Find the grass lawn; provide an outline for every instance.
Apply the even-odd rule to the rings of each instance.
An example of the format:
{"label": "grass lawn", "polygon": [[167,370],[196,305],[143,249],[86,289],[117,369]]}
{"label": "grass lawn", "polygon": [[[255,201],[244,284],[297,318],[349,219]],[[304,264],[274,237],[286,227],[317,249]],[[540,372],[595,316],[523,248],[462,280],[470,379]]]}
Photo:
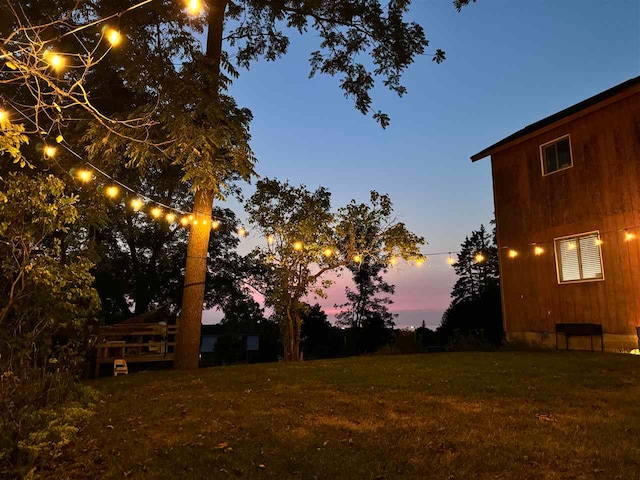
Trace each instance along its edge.
{"label": "grass lawn", "polygon": [[521,479],[640,479],[640,357],[613,354],[500,352],[496,353],[451,353],[404,356],[377,356],[288,364],[247,365],[204,369],[195,372],[159,371],[105,379],[95,383],[102,397],[94,418],[67,453],[58,470],[49,473],[52,478],[173,478],[382,479]]}

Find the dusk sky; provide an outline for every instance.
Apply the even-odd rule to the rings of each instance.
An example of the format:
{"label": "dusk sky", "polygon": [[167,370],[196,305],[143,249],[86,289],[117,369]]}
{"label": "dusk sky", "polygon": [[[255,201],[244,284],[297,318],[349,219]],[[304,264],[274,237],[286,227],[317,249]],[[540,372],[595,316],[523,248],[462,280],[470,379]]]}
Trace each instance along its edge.
{"label": "dusk sky", "polygon": [[[383,110],[391,116],[391,126],[383,131],[375,121],[359,113],[338,87],[339,78],[319,76],[308,80],[310,52],[316,49],[319,41],[314,32],[301,36],[292,32],[290,52],[275,63],[259,62],[234,82],[231,92],[240,104],[253,110],[252,145],[258,159],[257,171],[261,177],[273,177],[314,188],[325,185],[332,193],[335,208],[354,198],[365,202],[371,189],[390,194],[399,217],[414,231],[428,240],[423,253],[457,250],[466,235],[493,217],[493,201],[489,159],[472,164],[469,156],[520,128],[639,74],[640,70],[640,3],[636,0],[597,1],[593,0],[533,1],[481,0],[457,13],[450,0],[415,0],[410,17],[424,26],[432,53],[437,47],[446,51],[447,60],[439,66],[425,56],[411,66],[403,79],[409,93],[401,99],[379,86],[374,93],[374,110]],[[397,325],[418,325],[424,318],[429,326],[437,326],[448,301],[455,276],[443,257],[432,257],[422,269],[406,266],[390,273],[387,280],[396,285],[393,310],[400,314]],[[340,279],[321,303],[329,314],[334,304],[343,302],[346,279]],[[236,202],[228,203],[242,219],[245,214]],[[247,250],[257,239],[243,241],[243,251]],[[245,196],[252,194],[253,186],[244,187]],[[217,316],[211,311],[204,319],[213,320]]]}

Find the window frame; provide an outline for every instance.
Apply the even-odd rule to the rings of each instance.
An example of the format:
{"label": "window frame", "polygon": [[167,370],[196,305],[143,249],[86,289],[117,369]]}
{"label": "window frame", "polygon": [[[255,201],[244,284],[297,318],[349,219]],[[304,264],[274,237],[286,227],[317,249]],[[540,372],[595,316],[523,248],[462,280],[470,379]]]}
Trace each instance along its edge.
{"label": "window frame", "polygon": [[[551,175],[572,168],[574,165],[571,137],[570,134],[566,134],[547,142],[540,145],[539,147],[541,166],[542,175],[543,177]],[[552,172],[545,172],[545,165],[544,148],[552,144],[557,143],[565,139],[566,137],[569,142],[569,149],[571,164],[568,166],[555,170]]]}
{"label": "window frame", "polygon": [[581,278],[582,276],[582,264],[580,252],[579,238],[595,234],[601,239],[600,230],[594,230],[585,232],[558,237],[553,238],[554,254],[556,266],[557,281],[559,285],[593,282],[600,282],[605,280],[605,274],[603,257],[602,252],[602,243],[597,245],[599,250],[600,267],[602,274],[600,278],[595,278],[572,280],[562,280],[562,269],[560,260],[560,252],[558,248],[558,241],[569,239],[575,239],[578,258],[578,265]]}

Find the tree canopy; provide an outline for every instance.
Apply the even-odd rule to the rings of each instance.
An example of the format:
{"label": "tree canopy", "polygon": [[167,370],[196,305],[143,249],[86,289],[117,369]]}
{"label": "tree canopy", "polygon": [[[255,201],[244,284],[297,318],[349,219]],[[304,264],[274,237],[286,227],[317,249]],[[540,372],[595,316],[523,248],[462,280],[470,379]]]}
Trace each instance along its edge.
{"label": "tree canopy", "polygon": [[[191,224],[181,309],[176,365],[187,368],[197,366],[197,348],[203,304],[210,231],[201,220],[211,217],[213,201],[238,191],[238,182],[252,178],[256,160],[249,144],[250,111],[237,105],[226,91],[231,81],[260,57],[272,61],[286,54],[293,34],[313,32],[320,38],[317,48],[310,53],[310,76],[320,73],[338,77],[341,90],[363,114],[370,114],[385,128],[389,123],[388,114],[372,108],[372,93],[377,81],[402,97],[407,91],[400,79],[410,64],[426,53],[429,44],[422,26],[407,19],[412,0],[354,2],[347,0],[209,0],[203,12],[186,12],[184,3],[175,0],[70,2],[66,0],[20,3],[19,8],[9,0],[1,5],[0,54],[12,60],[0,69],[1,95],[28,125],[24,132],[39,138],[32,150],[37,155],[24,155],[17,161],[22,165],[44,155],[44,169],[58,164],[62,174],[77,160],[78,151],[85,151],[89,161],[103,171],[126,177],[122,165],[143,177],[157,173],[175,175],[194,195],[190,207],[198,223]],[[445,59],[444,51],[436,49],[428,53],[438,63]],[[207,31],[206,49],[204,53],[195,35]],[[54,162],[47,151],[62,143]],[[454,3],[458,9],[467,1]]]}
{"label": "tree canopy", "polygon": [[410,232],[404,224],[394,219],[392,202],[387,195],[371,192],[369,203],[358,203],[354,200],[334,213],[331,209],[330,194],[323,186],[312,192],[305,186],[295,187],[286,182],[270,179],[258,181],[255,194],[249,199],[246,206],[250,224],[267,239],[267,245],[254,251],[253,256],[265,266],[262,277],[256,276],[257,289],[265,295],[268,305],[272,306],[280,322],[285,356],[289,360],[298,360],[300,349],[301,313],[306,305],[303,300],[309,294],[324,297],[325,291],[333,282],[326,274],[342,270],[349,265],[358,266],[369,259],[386,263],[401,258],[422,263],[423,257],[419,249],[425,239]]}

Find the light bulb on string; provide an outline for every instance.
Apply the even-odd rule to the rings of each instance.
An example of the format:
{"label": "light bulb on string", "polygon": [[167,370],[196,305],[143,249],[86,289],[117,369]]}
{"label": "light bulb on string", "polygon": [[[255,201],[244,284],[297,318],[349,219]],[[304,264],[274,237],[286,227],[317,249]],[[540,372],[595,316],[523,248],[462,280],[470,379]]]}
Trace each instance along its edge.
{"label": "light bulb on string", "polygon": [[82,169],[77,172],[77,176],[79,180],[85,183],[90,182],[93,178],[93,174],[90,170]]}
{"label": "light bulb on string", "polygon": [[455,259],[449,254],[447,259],[447,263],[451,266],[453,266],[455,263]]}
{"label": "light bulb on string", "polygon": [[182,218],[181,216],[180,222],[182,226],[187,226],[189,223],[189,218],[185,216],[183,216]]}
{"label": "light bulb on string", "polygon": [[62,68],[64,64],[64,60],[62,56],[58,54],[54,54],[51,58],[51,65],[54,69],[58,70]]}
{"label": "light bulb on string", "polygon": [[199,221],[197,219],[193,219],[191,223],[195,226],[198,225]]}
{"label": "light bulb on string", "polygon": [[167,221],[167,222],[172,223],[175,221],[176,217],[176,216],[173,212],[169,212],[165,217]]}
{"label": "light bulb on string", "polygon": [[354,254],[353,261],[356,263],[362,263],[363,258],[362,257],[360,254],[356,254],[355,256]]}
{"label": "light bulb on string", "polygon": [[303,243],[300,241],[296,241],[295,243],[294,241],[293,247],[295,251],[301,251],[303,248]]}
{"label": "light bulb on string", "polygon": [[131,200],[130,204],[131,208],[135,211],[138,211],[142,209],[143,205],[143,201],[139,198],[135,198]]}
{"label": "light bulb on string", "polygon": [[8,121],[8,114],[6,110],[0,109],[0,124],[2,124],[4,122]]}
{"label": "light bulb on string", "polygon": [[217,230],[220,226],[220,221],[218,220],[213,220],[211,223],[211,229],[213,230]]}
{"label": "light bulb on string", "polygon": [[537,256],[539,256],[543,254],[544,253],[544,249],[541,247],[537,245],[534,248],[534,254]]}
{"label": "light bulb on string", "polygon": [[398,260],[397,257],[394,256],[390,258],[389,263],[390,265],[395,266],[398,264]]}
{"label": "light bulb on string", "polygon": [[194,216],[193,214],[189,214],[187,218],[188,218],[189,222],[192,222],[194,220]]}
{"label": "light bulb on string", "polygon": [[268,244],[271,245],[275,242],[275,236],[273,234],[269,234],[266,239]]}
{"label": "light bulb on string", "polygon": [[65,64],[65,60],[63,56],[59,54],[49,50],[44,53],[43,58],[49,65],[53,70],[58,71],[63,68]]}
{"label": "light bulb on string", "polygon": [[574,250],[576,249],[576,245],[575,242],[570,242],[569,244],[568,242],[567,249],[570,250]]}
{"label": "light bulb on string", "polygon": [[485,256],[481,253],[477,253],[474,258],[475,258],[476,263],[481,263],[485,261]]}
{"label": "light bulb on string", "polygon": [[155,207],[150,210],[151,217],[156,218],[156,219],[161,217],[163,212],[162,213],[162,209],[158,207]]}
{"label": "light bulb on string", "polygon": [[333,254],[333,250],[330,248],[325,248],[323,251],[323,255],[328,258],[329,256],[330,258]]}
{"label": "light bulb on string", "polygon": [[425,260],[424,258],[418,258],[417,260],[416,258],[415,265],[418,267],[424,266]]}
{"label": "light bulb on string", "polygon": [[195,16],[199,15],[202,11],[202,1],[200,0],[187,0],[187,10],[189,14]]}
{"label": "light bulb on string", "polygon": [[627,241],[627,242],[632,240],[635,239],[635,235],[631,232],[627,231],[625,231],[625,241]]}
{"label": "light bulb on string", "polygon": [[106,33],[106,37],[111,46],[117,46],[120,44],[122,40],[122,36],[119,31],[113,28],[109,28]]}
{"label": "light bulb on string", "polygon": [[114,199],[118,196],[119,192],[119,188],[114,185],[108,186],[105,190],[106,195],[111,198]]}
{"label": "light bulb on string", "polygon": [[599,237],[597,238],[596,238],[594,242],[596,246],[601,246],[603,243],[602,239]]}
{"label": "light bulb on string", "polygon": [[247,235],[247,231],[245,227],[243,226],[241,226],[238,230],[238,235],[241,237],[246,237]]}
{"label": "light bulb on string", "polygon": [[518,256],[518,252],[516,250],[512,249],[511,248],[508,252],[508,254],[509,258],[513,259],[517,257]]}
{"label": "light bulb on string", "polygon": [[57,148],[54,146],[48,145],[44,147],[44,154],[46,158],[52,158],[56,155],[57,151]]}

